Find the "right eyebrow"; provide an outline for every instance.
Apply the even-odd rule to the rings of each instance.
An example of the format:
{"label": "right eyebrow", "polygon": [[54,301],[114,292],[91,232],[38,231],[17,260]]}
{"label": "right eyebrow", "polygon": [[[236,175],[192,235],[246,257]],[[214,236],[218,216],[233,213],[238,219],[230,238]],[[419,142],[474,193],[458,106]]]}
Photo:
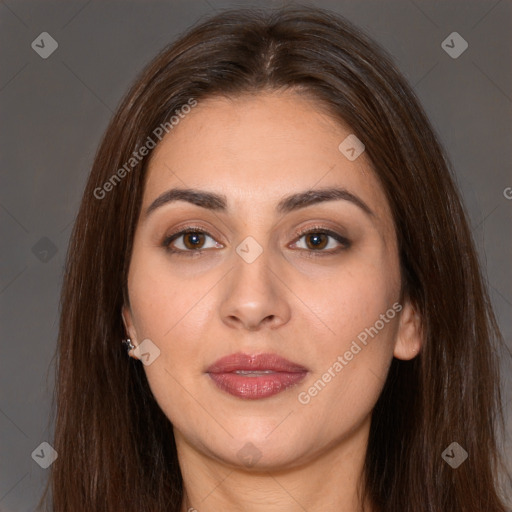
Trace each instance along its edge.
{"label": "right eyebrow", "polygon": [[[319,203],[336,200],[343,200],[348,201],[357,206],[371,217],[375,217],[374,213],[363,200],[354,194],[343,188],[329,187],[330,188],[313,189],[292,194],[281,199],[275,209],[280,213],[287,213]],[[176,201],[186,201],[197,206],[214,211],[228,212],[228,203],[225,195],[197,189],[184,188],[173,188],[165,192],[156,198],[146,210],[144,214],[146,218],[156,209],[166,204]]]}

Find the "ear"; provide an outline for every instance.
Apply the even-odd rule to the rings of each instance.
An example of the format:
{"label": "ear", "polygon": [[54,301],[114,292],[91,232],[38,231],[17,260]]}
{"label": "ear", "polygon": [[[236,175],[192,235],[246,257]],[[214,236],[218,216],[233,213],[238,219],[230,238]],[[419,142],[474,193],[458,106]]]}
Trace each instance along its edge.
{"label": "ear", "polygon": [[[135,327],[133,321],[133,316],[131,310],[129,306],[123,305],[121,313],[125,329],[125,331],[132,342],[133,345],[138,346],[138,341]],[[134,348],[127,353],[133,358],[138,359],[133,353]]]}
{"label": "ear", "polygon": [[420,351],[423,344],[423,337],[421,317],[411,302],[407,300],[404,307],[401,312],[399,321],[399,325],[394,350],[394,357],[403,360],[410,360],[417,356]]}

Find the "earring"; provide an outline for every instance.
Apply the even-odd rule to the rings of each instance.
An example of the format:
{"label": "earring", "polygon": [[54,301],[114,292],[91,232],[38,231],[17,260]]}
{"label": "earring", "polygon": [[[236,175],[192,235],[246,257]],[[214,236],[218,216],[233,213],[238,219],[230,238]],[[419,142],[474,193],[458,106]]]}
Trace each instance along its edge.
{"label": "earring", "polygon": [[132,344],[130,337],[122,340],[122,343],[125,347],[128,353],[133,349],[136,347]]}

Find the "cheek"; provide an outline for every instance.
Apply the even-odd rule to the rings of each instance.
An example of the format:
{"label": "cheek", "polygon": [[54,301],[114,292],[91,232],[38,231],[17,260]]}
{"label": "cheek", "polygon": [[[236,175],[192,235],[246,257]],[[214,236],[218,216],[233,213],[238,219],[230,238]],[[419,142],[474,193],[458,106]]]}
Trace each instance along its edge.
{"label": "cheek", "polygon": [[179,413],[185,410],[196,412],[192,414],[200,415],[201,411],[194,411],[197,406],[192,397],[197,380],[201,375],[201,368],[199,340],[204,339],[199,333],[200,326],[207,323],[208,310],[200,299],[209,288],[205,288],[195,280],[186,283],[170,272],[168,264],[160,258],[154,257],[149,250],[145,253],[133,254],[128,283],[132,313],[139,342],[148,337],[160,350],[158,358],[144,369],[152,394],[162,410],[174,425],[179,425],[185,415]]}
{"label": "cheek", "polygon": [[199,311],[195,307],[203,294],[199,285],[193,280],[185,281],[173,273],[171,264],[160,252],[150,248],[141,247],[133,252],[128,281],[128,286],[130,293],[130,301],[137,331],[139,337],[146,337],[160,343],[167,339],[171,339],[189,311],[193,316]]}
{"label": "cheek", "polygon": [[[337,271],[328,274],[318,272],[306,281],[297,281],[293,291],[304,300],[305,306],[299,305],[300,309],[308,313],[307,329],[316,331],[315,345],[323,347],[319,354],[333,354],[344,350],[358,335],[374,325],[398,299],[400,288],[399,273],[393,257],[382,251],[369,258],[360,252],[356,253],[341,265]],[[391,329],[382,329],[383,338],[389,338]],[[394,322],[386,322],[386,327]],[[393,310],[390,316],[396,317]]]}
{"label": "cheek", "polygon": [[[175,386],[170,386],[173,381],[172,376],[188,387],[189,382],[201,375],[203,369],[202,352],[207,341],[213,313],[210,300],[215,295],[207,293],[219,278],[206,273],[202,278],[189,279],[176,274],[167,260],[153,250],[141,250],[133,254],[128,283],[130,294],[131,307],[137,335],[139,341],[148,338],[160,349],[160,354],[155,363],[144,367],[156,397],[161,389],[166,389],[165,394],[172,393]],[[161,387],[156,385],[161,380]]]}
{"label": "cheek", "polygon": [[[299,402],[309,409],[326,430],[333,425],[345,424],[347,412],[354,420],[364,418],[373,407],[383,387],[392,357],[395,338],[398,326],[398,302],[400,287],[399,274],[394,258],[383,255],[370,261],[361,256],[357,258],[336,274],[335,278],[323,280],[324,285],[308,292],[308,305],[314,313],[307,323],[311,339],[315,340],[313,352],[308,348],[313,364],[313,374],[308,383],[299,390]],[[305,294],[307,290],[303,289],[299,293]]]}

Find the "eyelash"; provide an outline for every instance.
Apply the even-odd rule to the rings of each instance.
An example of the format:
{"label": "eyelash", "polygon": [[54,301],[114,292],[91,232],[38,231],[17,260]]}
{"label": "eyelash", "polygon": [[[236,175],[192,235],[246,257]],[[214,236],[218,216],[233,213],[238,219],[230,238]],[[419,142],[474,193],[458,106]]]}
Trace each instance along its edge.
{"label": "eyelash", "polygon": [[[294,236],[296,237],[296,244],[303,236],[310,234],[324,234],[334,239],[342,246],[328,251],[323,250],[299,249],[308,253],[306,257],[322,257],[332,255],[349,248],[351,244],[350,240],[329,229],[319,226],[314,226],[303,230],[297,231]],[[171,243],[181,236],[192,233],[201,233],[213,238],[207,231],[200,227],[196,226],[186,226],[185,228],[168,236],[163,240],[162,245],[169,253],[176,254],[180,256],[191,257],[196,257],[201,255],[209,249],[187,250],[177,249],[171,248]]]}

